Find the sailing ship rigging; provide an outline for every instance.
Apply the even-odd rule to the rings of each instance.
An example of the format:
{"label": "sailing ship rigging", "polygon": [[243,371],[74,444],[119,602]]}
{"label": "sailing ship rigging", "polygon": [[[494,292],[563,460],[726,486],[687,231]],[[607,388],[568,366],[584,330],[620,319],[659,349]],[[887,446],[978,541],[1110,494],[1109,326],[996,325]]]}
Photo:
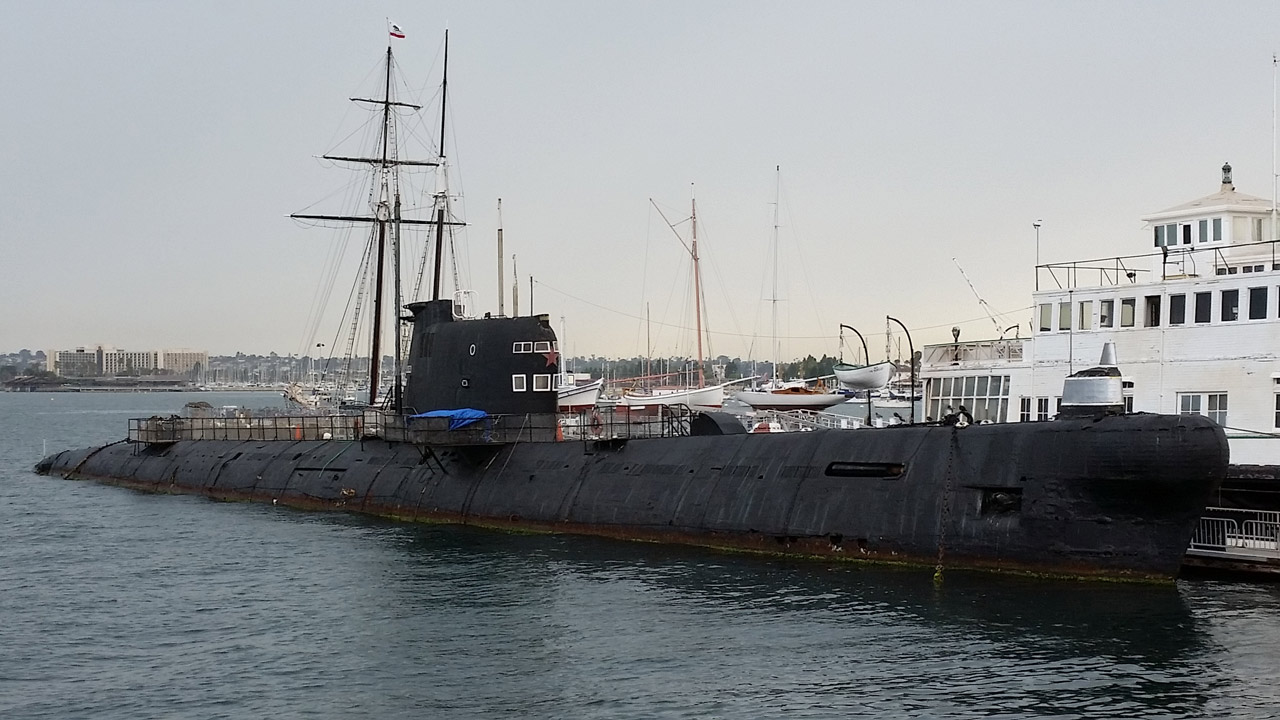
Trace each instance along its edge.
{"label": "sailing ship rigging", "polygon": [[743,390],[734,394],[735,399],[750,406],[755,410],[767,410],[822,409],[847,401],[843,395],[827,392],[825,387],[808,387],[810,380],[806,379],[788,383],[782,379],[781,340],[778,329],[778,304],[780,300],[778,288],[779,248],[779,211],[781,196],[780,166],[776,166],[775,195],[771,239],[772,265],[772,292],[769,300],[771,308],[771,333],[773,361],[772,377],[766,384],[754,390]]}
{"label": "sailing ship rigging", "polygon": [[[625,408],[653,408],[663,405],[685,405],[698,410],[716,410],[723,405],[725,389],[730,383],[722,383],[708,387],[705,376],[706,352],[704,348],[704,329],[706,325],[704,287],[701,276],[696,198],[691,198],[691,209],[689,218],[673,224],[654,200],[650,199],[650,203],[680,242],[692,261],[692,283],[694,306],[697,361],[696,369],[685,374],[684,387],[672,389],[651,389],[646,392],[624,392],[620,402]],[[631,380],[643,380],[664,379],[680,373],[662,373],[654,374],[648,369],[645,375]],[[685,222],[690,223],[689,240],[682,236],[676,226]],[[651,342],[646,345],[646,365],[652,352]],[[646,305],[646,318],[649,311]]]}
{"label": "sailing ship rigging", "polygon": [[[358,337],[367,325],[368,359],[368,406],[388,405],[398,410],[403,407],[403,385],[408,333],[399,310],[408,302],[424,299],[428,288],[433,301],[443,297],[445,249],[448,244],[454,288],[463,286],[453,248],[453,228],[466,225],[452,211],[446,160],[448,34],[446,30],[444,45],[443,77],[440,87],[439,144],[426,158],[403,157],[402,135],[413,133],[402,128],[403,116],[413,116],[423,111],[423,105],[397,99],[396,64],[390,41],[385,52],[380,97],[352,97],[353,103],[372,108],[378,121],[374,151],[363,154],[324,154],[323,160],[362,167],[369,171],[368,211],[342,214],[302,212],[290,214],[294,220],[367,227],[368,234],[360,270],[348,309],[346,346],[345,371],[340,373],[339,382],[350,382]],[[405,298],[402,279],[404,232],[428,231],[416,267],[412,292]],[[422,217],[405,209],[418,206],[418,196],[405,174],[424,169],[436,175],[435,187],[429,195],[431,211]],[[393,378],[381,378],[383,353],[393,344]],[[372,298],[372,313],[365,324],[364,307],[367,296]],[[389,396],[380,397],[383,382],[389,386]],[[465,300],[456,296],[456,307],[466,308]],[[431,276],[427,277],[428,259],[431,258]],[[388,328],[387,314],[396,318]]]}

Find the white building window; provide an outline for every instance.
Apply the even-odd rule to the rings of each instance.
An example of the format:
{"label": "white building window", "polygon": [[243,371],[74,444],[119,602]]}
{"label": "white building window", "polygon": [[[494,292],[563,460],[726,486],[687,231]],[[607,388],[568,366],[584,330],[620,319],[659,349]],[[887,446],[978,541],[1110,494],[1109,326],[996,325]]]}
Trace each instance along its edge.
{"label": "white building window", "polygon": [[1114,307],[1114,300],[1100,300],[1099,323],[1099,327],[1109,328],[1113,327]]}
{"label": "white building window", "polygon": [[512,374],[512,388],[513,392],[525,392],[527,388],[526,383],[526,376],[523,374]]}
{"label": "white building window", "polygon": [[1178,414],[1183,415],[1195,415],[1202,414],[1201,409],[1202,395],[1198,394],[1179,394],[1178,399],[1179,407]]}
{"label": "white building window", "polygon": [[1185,324],[1186,316],[1186,294],[1169,295],[1170,302],[1169,311],[1169,325],[1180,325]]}
{"label": "white building window", "polygon": [[1053,308],[1052,304],[1039,304],[1039,332],[1048,332],[1052,330],[1052,314]]}
{"label": "white building window", "polygon": [[1220,316],[1222,321],[1229,322],[1237,320],[1239,316],[1239,290],[1235,289],[1223,290],[1221,293],[1221,301]]}
{"label": "white building window", "polygon": [[1221,426],[1226,426],[1227,420],[1227,412],[1228,406],[1226,393],[1210,394],[1207,397],[1208,415],[1210,419]]}
{"label": "white building window", "polygon": [[551,391],[551,376],[548,374],[535,374],[533,377],[533,391],[538,392]]}
{"label": "white building window", "polygon": [[1058,329],[1067,331],[1071,330],[1071,314],[1072,308],[1070,302],[1059,302],[1059,322]]}
{"label": "white building window", "polygon": [[1209,323],[1211,319],[1212,299],[1212,293],[1208,292],[1195,292],[1194,317],[1195,323]]}
{"label": "white building window", "polygon": [[1007,422],[1008,416],[1009,375],[982,375],[944,378],[939,386],[931,383],[927,411],[927,416],[939,420],[950,413],[957,413],[962,406],[976,421]]}
{"label": "white building window", "polygon": [[1249,289],[1249,306],[1248,315],[1250,320],[1261,319],[1267,318],[1267,303],[1268,287],[1256,287]]}
{"label": "white building window", "polygon": [[1133,327],[1135,323],[1136,298],[1121,298],[1121,310],[1120,327]]}
{"label": "white building window", "polygon": [[1078,324],[1077,328],[1083,331],[1091,330],[1092,316],[1092,301],[1081,301],[1078,308],[1079,314]]}
{"label": "white building window", "polygon": [[1178,393],[1178,415],[1205,415],[1219,425],[1225,426],[1227,422],[1228,398],[1226,393]]}
{"label": "white building window", "polygon": [[548,341],[539,341],[534,343],[533,352],[538,353],[547,353],[551,351],[551,343]]}
{"label": "white building window", "polygon": [[1145,314],[1144,327],[1156,327],[1160,325],[1161,307],[1161,296],[1145,296]]}

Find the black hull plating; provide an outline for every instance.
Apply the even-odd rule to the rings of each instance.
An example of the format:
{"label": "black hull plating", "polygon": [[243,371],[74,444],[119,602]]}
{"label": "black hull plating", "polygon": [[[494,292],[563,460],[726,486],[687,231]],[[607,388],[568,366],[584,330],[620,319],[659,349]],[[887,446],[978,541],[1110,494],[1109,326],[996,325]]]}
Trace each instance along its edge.
{"label": "black hull plating", "polygon": [[526,443],[499,446],[428,448],[377,441],[244,442],[197,440],[162,446],[119,444],[60,453],[41,462],[38,472],[162,492],[196,493],[219,499],[271,502],[302,508],[352,511],[406,520],[437,521],[687,543],[727,548],[933,565],[942,555],[944,566],[1133,579],[1174,578],[1196,522],[1227,468],[1227,442],[1220,428],[1197,416],[1128,416],[956,428],[922,426],[890,429],[633,440],[615,445],[594,442]]}

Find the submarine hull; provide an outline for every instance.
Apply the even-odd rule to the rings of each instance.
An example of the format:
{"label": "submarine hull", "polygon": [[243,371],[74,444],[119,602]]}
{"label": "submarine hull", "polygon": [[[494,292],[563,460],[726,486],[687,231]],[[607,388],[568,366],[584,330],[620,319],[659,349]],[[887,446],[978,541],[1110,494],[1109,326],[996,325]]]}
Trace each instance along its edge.
{"label": "submarine hull", "polygon": [[962,427],[927,426],[773,434],[708,435],[648,439],[439,446],[376,440],[231,441],[185,440],[166,444],[122,443],[57,453],[38,464],[37,472],[152,491],[198,494],[221,500],[269,502],[298,508],[348,511],[404,520],[445,522],[883,562],[1139,580],[1175,578],[1194,526],[1228,468],[1227,443],[1222,429],[1201,416],[1137,415]]}

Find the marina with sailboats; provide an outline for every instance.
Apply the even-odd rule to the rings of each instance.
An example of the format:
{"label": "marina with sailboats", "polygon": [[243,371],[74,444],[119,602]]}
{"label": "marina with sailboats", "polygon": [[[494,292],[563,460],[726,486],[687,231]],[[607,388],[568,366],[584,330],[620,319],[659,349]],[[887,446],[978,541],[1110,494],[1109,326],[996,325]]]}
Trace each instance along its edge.
{"label": "marina with sailboats", "polygon": [[[6,569],[0,716],[22,718],[221,716],[532,717],[1271,717],[1280,695],[1272,657],[1280,603],[1261,572],[1274,552],[1275,426],[1276,219],[1263,146],[1272,7],[1161,5],[1158,14],[1108,6],[779,6],[390,3],[384,12],[342,3],[108,5],[53,1],[10,8],[3,132],[7,160],[0,357],[0,436],[0,562]],[[134,353],[194,348],[187,366]]]}
{"label": "marina with sailboats", "polygon": [[[1177,415],[1125,415],[1092,399],[1118,393],[1118,375],[1088,370],[1064,380],[1063,417],[1052,423],[970,425],[959,422],[916,424],[914,409],[901,427],[753,433],[722,409],[724,385],[707,385],[703,340],[704,303],[696,201],[691,201],[687,250],[691,262],[696,358],[687,389],[623,394],[613,408],[560,412],[565,373],[562,345],[547,314],[518,314],[513,284],[513,314],[476,314],[454,264],[452,293],[445,291],[446,230],[462,225],[449,210],[448,184],[438,180],[431,216],[418,218],[402,212],[402,171],[409,167],[444,167],[449,40],[445,34],[438,159],[410,159],[395,147],[402,136],[395,115],[422,109],[393,95],[395,56],[387,45],[381,98],[355,98],[378,113],[375,154],[326,156],[326,160],[368,167],[367,214],[294,213],[297,220],[361,225],[369,230],[349,311],[347,348],[356,345],[365,297],[373,303],[365,326],[372,358],[381,358],[388,334],[394,357],[392,378],[380,377],[381,362],[370,362],[367,407],[326,416],[137,418],[129,423],[127,442],[55,452],[36,465],[39,473],[141,489],[421,521],[650,541],[793,555],[931,567],[938,582],[947,568],[1167,583],[1178,574],[1187,538],[1228,463],[1222,429],[1207,418]],[[774,200],[771,347],[774,351],[772,384],[734,396],[759,411],[846,402],[846,395],[781,382],[778,321],[778,199]],[[411,226],[434,228],[434,242],[423,249],[413,293],[402,294],[402,231]],[[916,378],[915,355],[906,326],[888,316],[907,336],[911,386]],[[1154,487],[1165,499],[1157,506],[1147,501]],[[1048,455],[1022,452],[1031,447],[1055,449]]]}

